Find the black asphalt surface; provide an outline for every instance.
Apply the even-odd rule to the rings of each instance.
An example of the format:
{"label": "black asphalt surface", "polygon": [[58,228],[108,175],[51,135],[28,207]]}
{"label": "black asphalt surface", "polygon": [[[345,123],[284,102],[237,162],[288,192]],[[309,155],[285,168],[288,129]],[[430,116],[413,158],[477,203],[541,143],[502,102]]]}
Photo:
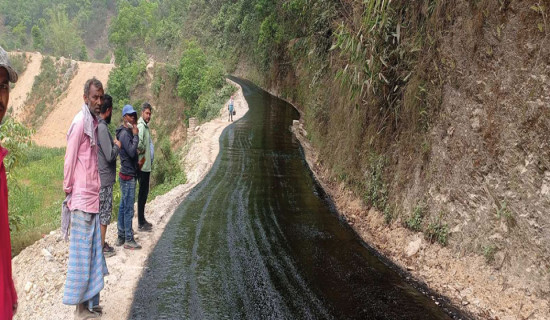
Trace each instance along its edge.
{"label": "black asphalt surface", "polygon": [[289,130],[293,119],[298,119],[298,113],[287,103],[270,95],[247,81],[235,79],[241,85],[250,109],[247,115],[225,129],[220,138],[220,153],[210,173],[193,190],[177,209],[148,261],[148,268],[139,283],[130,315],[131,319],[401,319],[450,319],[448,315],[431,300],[401,278],[399,274],[381,262],[348,226],[340,220],[308,168],[299,145]]}

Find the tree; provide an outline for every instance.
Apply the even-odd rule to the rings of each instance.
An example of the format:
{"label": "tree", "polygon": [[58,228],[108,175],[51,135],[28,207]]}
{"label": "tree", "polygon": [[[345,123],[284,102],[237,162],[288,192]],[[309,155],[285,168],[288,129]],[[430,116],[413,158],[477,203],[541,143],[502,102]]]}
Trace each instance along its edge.
{"label": "tree", "polygon": [[158,5],[157,3],[141,0],[137,6],[133,6],[127,2],[122,2],[118,14],[111,24],[109,32],[109,42],[116,48],[115,52],[115,56],[117,64],[121,64],[121,60],[131,62],[135,57],[134,53],[136,48],[145,48],[151,41],[156,32]]}
{"label": "tree", "polygon": [[32,28],[31,33],[33,41],[33,47],[35,50],[42,51],[44,50],[44,37],[43,37],[41,29],[36,25],[35,24]]}
{"label": "tree", "polygon": [[191,105],[194,105],[196,101],[202,92],[202,88],[201,84],[207,62],[206,60],[206,56],[196,42],[189,42],[184,52],[180,61],[180,66],[179,73],[180,79],[177,88],[178,95]]}
{"label": "tree", "polygon": [[48,14],[49,16],[46,33],[46,44],[48,49],[50,49],[55,56],[71,56],[78,57],[80,53],[83,42],[78,32],[78,29],[74,23],[69,20],[68,16],[63,7],[59,7],[55,10],[49,10]]}
{"label": "tree", "polygon": [[18,42],[18,46],[22,46],[24,47],[27,43],[27,33],[25,24],[21,21],[19,24],[12,29],[12,33],[17,40]]}
{"label": "tree", "polygon": [[88,56],[86,45],[82,44],[79,56],[79,60],[82,61],[87,61],[89,59]]}

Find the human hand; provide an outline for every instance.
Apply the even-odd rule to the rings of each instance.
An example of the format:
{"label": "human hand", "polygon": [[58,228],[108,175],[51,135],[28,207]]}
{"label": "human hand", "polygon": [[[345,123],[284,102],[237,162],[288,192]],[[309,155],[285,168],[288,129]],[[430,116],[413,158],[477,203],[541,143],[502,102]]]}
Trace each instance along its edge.
{"label": "human hand", "polygon": [[144,156],[142,159],[138,161],[138,164],[140,171],[141,169],[142,168],[144,164],[146,159],[145,158]]}
{"label": "human hand", "polygon": [[119,148],[121,148],[121,142],[115,138],[114,140],[114,144]]}

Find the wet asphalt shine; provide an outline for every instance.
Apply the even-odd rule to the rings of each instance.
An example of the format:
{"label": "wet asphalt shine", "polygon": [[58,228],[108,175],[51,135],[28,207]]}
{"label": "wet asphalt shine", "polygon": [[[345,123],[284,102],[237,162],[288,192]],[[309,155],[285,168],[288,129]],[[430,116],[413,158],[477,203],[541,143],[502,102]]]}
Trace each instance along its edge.
{"label": "wet asphalt shine", "polygon": [[288,103],[274,97],[245,80],[233,79],[241,84],[250,109],[247,115],[225,129],[220,138],[220,153],[210,172],[178,207],[148,260],[146,272],[139,282],[130,315],[130,319],[451,319],[446,312],[404,279],[392,268],[387,267],[350,228],[340,220],[308,168],[299,145],[289,130],[293,120],[300,116]]}

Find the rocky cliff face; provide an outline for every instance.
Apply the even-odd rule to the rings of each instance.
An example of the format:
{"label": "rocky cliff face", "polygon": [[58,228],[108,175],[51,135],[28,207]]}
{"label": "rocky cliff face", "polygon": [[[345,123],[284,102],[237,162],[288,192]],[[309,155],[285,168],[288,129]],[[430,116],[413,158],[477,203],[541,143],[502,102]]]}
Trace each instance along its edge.
{"label": "rocky cliff face", "polygon": [[439,47],[441,60],[446,62],[439,75],[442,79],[441,106],[427,134],[430,145],[429,158],[425,163],[414,162],[408,168],[406,162],[399,165],[397,173],[408,172],[411,176],[402,187],[393,184],[398,202],[410,208],[421,198],[426,202],[430,218],[441,214],[443,220],[450,226],[450,246],[459,254],[473,252],[484,255],[494,268],[510,276],[509,281],[541,295],[548,295],[550,288],[550,218],[549,214],[550,152],[548,137],[550,121],[550,49],[546,11],[540,11],[539,3],[532,1],[505,1],[496,6],[487,4],[474,7],[466,1],[457,1],[453,9],[455,18],[447,29]]}

